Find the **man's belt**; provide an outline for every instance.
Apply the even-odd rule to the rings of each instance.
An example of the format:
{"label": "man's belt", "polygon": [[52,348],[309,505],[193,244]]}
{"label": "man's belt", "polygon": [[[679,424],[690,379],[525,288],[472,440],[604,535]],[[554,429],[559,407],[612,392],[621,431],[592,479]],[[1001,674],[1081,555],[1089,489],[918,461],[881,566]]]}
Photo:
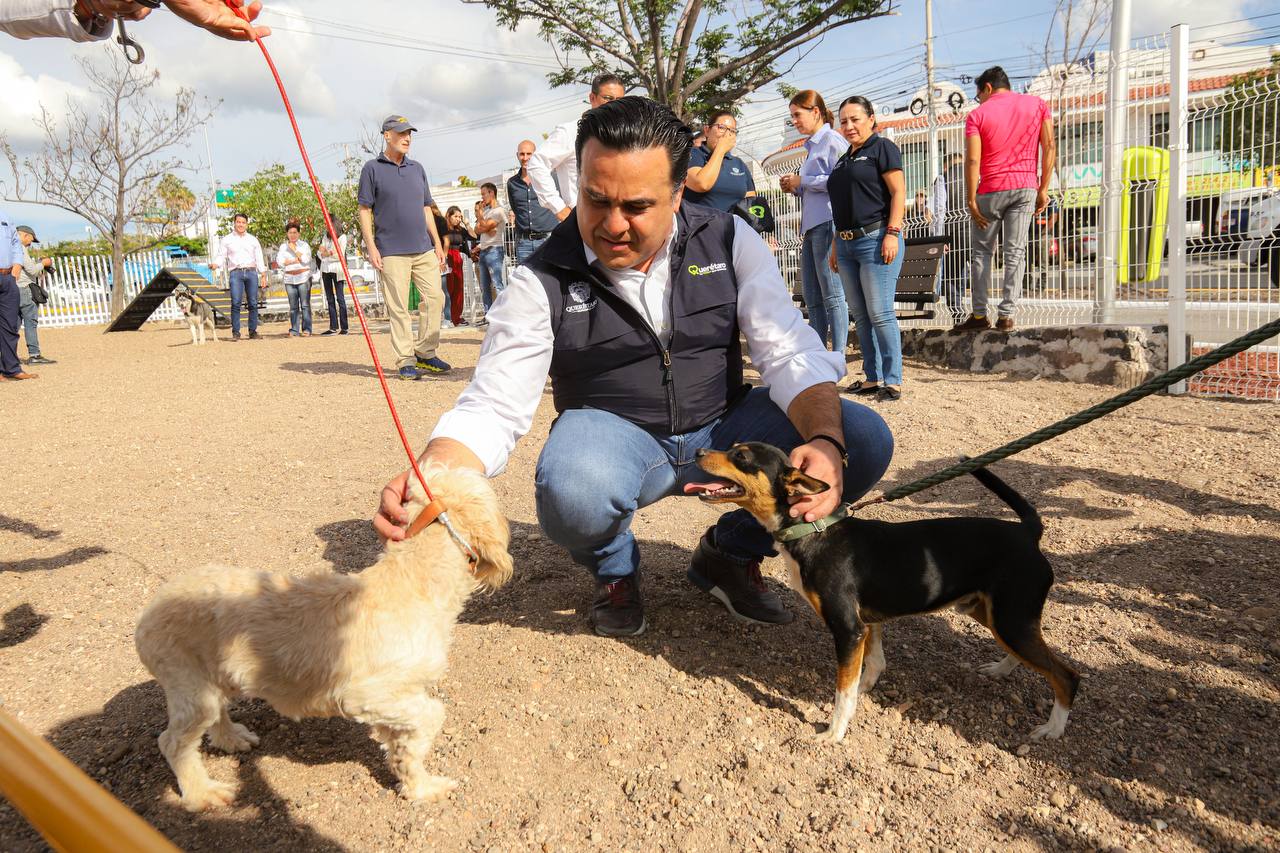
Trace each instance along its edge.
{"label": "man's belt", "polygon": [[846,240],[851,240],[858,239],[865,236],[871,232],[883,229],[886,225],[885,220],[860,226],[850,230],[842,230],[837,232],[837,236],[841,239]]}
{"label": "man's belt", "polygon": [[517,229],[517,239],[528,239],[537,240],[544,239],[550,236],[551,232],[531,231]]}

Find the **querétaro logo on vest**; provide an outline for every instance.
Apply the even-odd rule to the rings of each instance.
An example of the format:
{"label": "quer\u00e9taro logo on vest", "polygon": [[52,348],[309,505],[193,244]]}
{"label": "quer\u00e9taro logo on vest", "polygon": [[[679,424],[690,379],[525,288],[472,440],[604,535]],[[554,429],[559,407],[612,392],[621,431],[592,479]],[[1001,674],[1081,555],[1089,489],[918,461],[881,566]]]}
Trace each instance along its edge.
{"label": "quer\u00e9taro logo on vest", "polygon": [[704,266],[700,266],[693,264],[689,265],[688,270],[689,274],[695,276],[703,276],[726,271],[728,268],[726,263],[714,263]]}
{"label": "quer\u00e9taro logo on vest", "polygon": [[572,282],[568,288],[569,295],[575,304],[568,305],[564,309],[566,313],[579,313],[594,309],[598,305],[598,300],[592,296],[590,286],[584,282]]}

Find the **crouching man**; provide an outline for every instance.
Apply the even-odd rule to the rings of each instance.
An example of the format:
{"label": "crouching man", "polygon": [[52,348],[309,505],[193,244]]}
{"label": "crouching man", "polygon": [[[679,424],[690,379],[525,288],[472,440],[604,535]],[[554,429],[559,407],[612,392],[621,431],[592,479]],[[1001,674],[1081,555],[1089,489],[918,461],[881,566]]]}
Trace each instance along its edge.
{"label": "crouching man", "polygon": [[[517,267],[493,308],[472,383],[437,424],[422,458],[499,474],[517,440],[529,430],[549,374],[557,416],[536,468],[536,500],[539,522],[546,536],[592,573],[597,588],[589,614],[597,634],[635,636],[646,628],[638,573],[642,558],[630,525],[634,513],[700,479],[694,456],[702,448],[724,449],[743,441],[767,441],[790,453],[794,465],[835,488],[796,502],[791,513],[812,521],[870,490],[885,471],[892,455],[893,439],[883,420],[869,409],[839,397],[835,384],[846,372],[842,355],[827,351],[793,303],[769,249],[748,224],[718,210],[680,204],[693,134],[668,108],[632,95],[585,112],[578,128],[579,195],[576,209],[523,265]],[[794,616],[760,578],[760,561],[773,553],[771,537],[745,510],[726,513],[701,537],[687,577],[740,618],[760,623],[789,623]],[[386,485],[374,526],[385,539],[403,538],[406,471]],[[740,334],[765,387],[744,384]]]}

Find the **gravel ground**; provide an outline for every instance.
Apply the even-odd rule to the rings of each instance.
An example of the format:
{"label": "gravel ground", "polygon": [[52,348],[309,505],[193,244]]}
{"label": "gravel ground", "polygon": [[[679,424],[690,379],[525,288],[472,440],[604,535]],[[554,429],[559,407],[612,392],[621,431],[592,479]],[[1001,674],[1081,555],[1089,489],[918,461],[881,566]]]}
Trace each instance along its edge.
{"label": "gravel ground", "polygon": [[[649,632],[632,642],[598,639],[585,627],[589,579],[536,531],[531,474],[552,413],[548,399],[505,475],[494,481],[514,527],[515,581],[496,595],[473,600],[461,619],[444,693],[450,716],[430,763],[462,784],[445,804],[412,805],[398,799],[379,750],[361,726],[342,720],[286,722],[260,702],[241,703],[232,714],[262,735],[262,746],[245,756],[208,755],[211,774],[240,784],[237,803],[220,813],[191,817],[177,806],[172,777],[154,745],[165,718],[162,695],[135,658],[134,620],[160,582],[212,560],[285,571],[359,571],[374,561],[379,546],[367,523],[380,487],[403,463],[359,336],[290,340],[273,324],[263,341],[190,346],[186,328],[163,326],[108,337],[97,329],[45,330],[41,343],[59,361],[34,382],[0,384],[0,432],[10,451],[0,511],[0,694],[4,705],[186,850],[528,850],[1275,849],[1280,825],[1277,574],[1280,570],[1280,408],[1196,399],[1152,398],[995,467],[1045,515],[1045,547],[1059,579],[1046,609],[1045,635],[1084,675],[1065,739],[1029,745],[1025,736],[1046,717],[1051,694],[1041,678],[1023,670],[994,683],[974,671],[999,653],[977,624],[952,614],[903,619],[885,630],[888,669],[839,747],[810,740],[829,714],[834,667],[829,635],[797,597],[784,593],[801,616],[784,628],[741,627],[683,579],[683,569],[712,509],[677,498],[642,511],[636,525],[645,553]],[[883,409],[899,441],[888,483],[902,483],[1110,396],[1112,389],[947,372],[909,364],[907,396]],[[448,377],[392,387],[417,443],[468,380],[481,341],[474,331],[450,331],[441,354],[459,367]],[[948,514],[1010,514],[976,483],[961,480],[868,514],[894,521]],[[15,811],[0,803],[0,851],[26,851],[44,846]],[[782,566],[765,566],[779,588]]]}

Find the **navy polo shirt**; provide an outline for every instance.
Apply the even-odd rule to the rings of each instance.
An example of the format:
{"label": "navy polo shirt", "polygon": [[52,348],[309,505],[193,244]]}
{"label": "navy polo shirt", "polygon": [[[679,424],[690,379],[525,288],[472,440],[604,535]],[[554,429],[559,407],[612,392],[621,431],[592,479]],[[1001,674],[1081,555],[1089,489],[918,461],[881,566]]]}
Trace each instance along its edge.
{"label": "navy polo shirt", "polygon": [[[723,158],[719,174],[716,181],[709,191],[700,194],[686,187],[683,197],[685,201],[703,205],[729,212],[736,203],[744,198],[747,192],[755,192],[755,187],[751,172],[746,163],[729,152]],[[689,168],[703,168],[710,158],[711,152],[706,146],[699,145],[691,150]]]}
{"label": "navy polo shirt", "polygon": [[531,184],[523,180],[519,172],[509,179],[506,186],[509,206],[515,217],[515,222],[518,232],[537,232],[550,233],[560,222],[553,213],[542,206]]}
{"label": "navy polo shirt", "polygon": [[835,227],[839,231],[874,225],[889,219],[891,195],[882,175],[890,171],[902,171],[903,167],[900,149],[892,142],[874,133],[860,148],[847,150],[832,169],[827,185]]}
{"label": "navy polo shirt", "polygon": [[423,210],[433,202],[424,168],[419,162],[406,158],[398,165],[382,154],[364,165],[359,179],[358,204],[372,209],[374,224],[374,241],[380,255],[416,255],[430,250],[433,246]]}

